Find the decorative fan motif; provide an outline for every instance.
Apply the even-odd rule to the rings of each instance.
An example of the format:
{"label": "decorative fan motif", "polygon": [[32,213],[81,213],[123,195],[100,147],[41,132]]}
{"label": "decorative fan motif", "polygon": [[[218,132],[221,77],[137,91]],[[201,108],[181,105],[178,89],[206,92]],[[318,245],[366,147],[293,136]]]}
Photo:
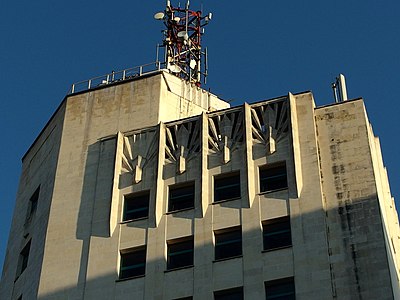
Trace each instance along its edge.
{"label": "decorative fan motif", "polygon": [[230,160],[230,152],[236,149],[236,144],[243,142],[243,126],[244,128],[243,119],[243,110],[239,109],[228,113],[217,114],[215,115],[209,116],[209,149],[217,153],[220,152],[223,156],[223,162],[227,164]]}
{"label": "decorative fan motif", "polygon": [[181,174],[186,171],[186,161],[191,159],[195,155],[200,152],[200,135],[201,119],[197,118],[196,120],[193,120],[182,123],[170,124],[166,126],[166,137],[165,154],[166,162],[173,163],[177,163],[177,173]]}
{"label": "decorative fan motif", "polygon": [[276,150],[276,142],[280,140],[287,135],[289,129],[288,110],[288,103],[285,99],[284,101],[275,102],[268,104],[266,103],[262,105],[258,106],[254,106],[251,108],[252,118],[252,132],[253,140],[265,144],[268,154],[273,154]]}
{"label": "decorative fan motif", "polygon": [[155,128],[154,130],[145,131],[137,133],[124,137],[124,142],[122,158],[122,172],[127,172],[133,174],[133,182],[136,183],[140,182],[142,179],[142,171],[146,164],[157,156],[158,142],[158,132]]}

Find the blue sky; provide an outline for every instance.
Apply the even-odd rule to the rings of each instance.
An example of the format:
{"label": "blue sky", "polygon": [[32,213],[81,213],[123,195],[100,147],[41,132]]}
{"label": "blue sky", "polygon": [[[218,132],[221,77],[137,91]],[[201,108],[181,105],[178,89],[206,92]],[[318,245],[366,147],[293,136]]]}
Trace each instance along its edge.
{"label": "blue sky", "polygon": [[[213,19],[206,28],[204,43],[209,49],[209,73],[207,89],[235,105],[277,97],[292,92],[313,91],[317,105],[333,103],[331,83],[340,72],[346,75],[349,98],[363,97],[376,135],[380,136],[385,164],[388,170],[393,197],[400,199],[400,174],[398,129],[400,112],[399,94],[400,46],[400,0],[330,1],[283,1],[191,0],[191,9],[198,9],[203,2],[204,12],[213,12]],[[48,1],[22,1],[3,1],[0,6],[0,96],[0,127],[3,131],[0,146],[0,266],[3,263],[21,167],[21,158],[64,97],[72,83],[155,60],[155,45],[161,41],[162,23],[153,19],[154,13],[164,9],[164,0],[138,1]]]}

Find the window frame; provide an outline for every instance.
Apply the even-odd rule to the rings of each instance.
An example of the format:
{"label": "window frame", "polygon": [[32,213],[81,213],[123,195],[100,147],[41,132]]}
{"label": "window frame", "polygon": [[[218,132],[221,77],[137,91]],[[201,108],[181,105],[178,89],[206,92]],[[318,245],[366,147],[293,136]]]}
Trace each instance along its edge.
{"label": "window frame", "polygon": [[[145,276],[146,272],[147,251],[147,247],[148,246],[144,245],[138,247],[120,250],[120,265],[119,269],[118,280],[126,280]],[[129,256],[127,255],[138,256],[142,256],[137,258],[137,263],[134,258],[135,263],[134,264],[126,265],[124,265],[124,256]],[[131,275],[129,272],[127,276],[123,276],[123,272],[130,269],[134,269],[135,268],[143,268],[143,270],[139,271],[135,274]],[[144,255],[144,263],[143,261],[143,253]],[[125,268],[127,270],[122,270]]]}
{"label": "window frame", "polygon": [[[149,211],[150,201],[150,190],[145,190],[124,195],[124,200],[122,218],[122,222],[128,222],[145,219],[148,219],[150,210]],[[127,207],[129,202],[135,202],[135,198],[137,202],[138,201],[146,202],[147,206],[145,205],[139,205],[136,207],[128,211]],[[137,217],[131,216],[133,217],[127,217],[129,211],[133,216],[134,212],[135,211],[139,211],[138,215]],[[145,211],[148,213],[144,214],[141,214],[140,211]]]}
{"label": "window frame", "polygon": [[[213,203],[217,203],[239,199],[241,198],[241,183],[240,170],[236,170],[238,171],[228,172],[230,173],[224,173],[213,176]],[[236,195],[221,199],[219,195],[218,200],[216,200],[218,193],[217,194],[217,189],[224,191],[224,190],[228,189],[232,189],[232,187],[238,187],[238,192],[237,190],[235,194]],[[227,185],[224,185],[220,186],[223,182],[225,180],[233,179],[233,178],[237,180],[237,182],[231,183]],[[224,193],[221,194],[224,195]]]}
{"label": "window frame", "polygon": [[[260,166],[259,169],[258,176],[259,174],[259,192],[260,194],[269,193],[282,190],[288,189],[288,179],[287,172],[286,161],[281,161],[277,162]],[[267,184],[270,178],[278,177],[278,180],[273,181],[273,185],[276,185],[276,182],[279,181],[279,177],[283,177],[284,175],[284,183],[277,183],[278,187],[276,187],[268,188]],[[272,175],[262,174],[264,173],[268,173],[268,171],[272,173],[276,169],[278,170],[277,175],[273,174]],[[284,172],[279,173],[279,170],[284,171]]]}
{"label": "window frame", "polygon": [[[243,256],[243,239],[242,230],[241,226],[236,226],[232,227],[214,231],[214,261],[218,261],[230,259]],[[232,250],[232,244],[236,243],[240,244],[240,247],[235,251],[239,252],[231,255],[224,253],[224,249]],[[226,236],[238,233],[240,234],[240,240],[237,236],[235,239],[230,239]]]}
{"label": "window frame", "polygon": [[[176,270],[179,269],[193,267],[194,263],[194,235],[171,240],[167,240],[167,252],[166,271]],[[189,263],[179,263],[179,257],[183,256],[186,260],[187,253],[191,253],[191,257],[189,259]],[[187,248],[183,247],[185,249],[179,249],[183,246],[188,246]],[[171,256],[173,259],[171,262]]]}
{"label": "window frame", "polygon": [[[168,186],[168,207],[167,213],[172,213],[180,211],[194,209],[195,207],[195,200],[196,188],[195,181],[188,181],[183,183],[179,183]],[[190,204],[186,204],[176,207],[177,205],[176,201],[177,197],[178,199],[186,196],[187,197],[188,195],[192,195],[191,199]],[[192,193],[188,193],[188,194],[182,196],[182,195],[172,198],[172,195],[176,192],[178,192],[190,188]],[[184,200],[183,203],[189,202],[190,201]],[[178,200],[178,204],[179,202],[181,200]]]}
{"label": "window frame", "polygon": [[[294,277],[285,277],[287,278],[282,278],[264,282],[265,290],[265,298],[266,300],[275,299],[280,300],[278,299],[291,300],[295,300],[296,298],[296,291],[295,286]],[[285,294],[278,298],[276,292],[271,294],[269,298],[268,294],[268,289],[277,289],[279,293],[283,293],[278,290],[283,288],[286,287],[284,286],[289,287],[290,291],[286,292],[284,292]],[[287,297],[290,296],[290,298]],[[283,297],[285,298],[280,298]]]}
{"label": "window frame", "polygon": [[26,221],[28,224],[35,214],[36,213],[40,195],[40,188],[41,186],[39,185],[32,194],[29,199],[28,205],[28,209],[26,217]]}
{"label": "window frame", "polygon": [[17,274],[16,279],[18,279],[23,273],[27,268],[29,263],[29,259],[31,250],[31,244],[32,240],[30,239],[24,246],[20,252],[19,255],[18,261]]}
{"label": "window frame", "polygon": [[[262,222],[263,242],[263,251],[271,251],[285,248],[292,247],[291,224],[290,219],[290,215],[272,219],[266,220]],[[270,246],[266,246],[268,245],[266,238],[268,232],[269,236],[273,236],[269,242]]]}

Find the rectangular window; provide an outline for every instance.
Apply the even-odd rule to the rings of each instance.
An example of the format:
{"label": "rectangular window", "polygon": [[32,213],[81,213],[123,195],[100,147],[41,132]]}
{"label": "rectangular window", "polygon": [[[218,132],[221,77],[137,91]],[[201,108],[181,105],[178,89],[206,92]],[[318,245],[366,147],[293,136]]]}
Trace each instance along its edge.
{"label": "rectangular window", "polygon": [[17,277],[21,275],[27,267],[28,265],[29,256],[30,252],[31,242],[30,240],[24,247],[20,253],[19,257],[18,268]]}
{"label": "rectangular window", "polygon": [[140,248],[135,248],[121,251],[120,273],[119,276],[120,279],[124,279],[133,277],[144,276],[146,267],[146,247],[138,247]]}
{"label": "rectangular window", "polygon": [[236,288],[224,290],[214,292],[214,299],[217,300],[243,300],[244,298],[243,291],[243,287],[240,287]]}
{"label": "rectangular window", "polygon": [[190,236],[183,239],[173,240],[167,242],[167,269],[169,270],[183,267],[192,266],[193,264],[193,255],[194,243],[193,236]]}
{"label": "rectangular window", "polygon": [[270,281],[265,283],[266,299],[267,300],[295,300],[295,288],[293,276],[289,278],[287,278]]}
{"label": "rectangular window", "polygon": [[242,255],[242,236],[241,227],[236,227],[222,230],[215,232],[215,260],[225,259]]}
{"label": "rectangular window", "polygon": [[144,192],[135,193],[124,196],[124,206],[123,221],[134,220],[144,218],[148,218],[149,212],[149,202],[150,194],[149,190]]}
{"label": "rectangular window", "polygon": [[189,297],[177,298],[173,300],[191,300],[194,298],[191,296]]}
{"label": "rectangular window", "polygon": [[234,172],[236,173],[224,174],[214,177],[214,202],[240,198],[241,194],[240,183],[240,172]]}
{"label": "rectangular window", "polygon": [[39,198],[40,190],[40,186],[39,186],[32,195],[29,200],[29,209],[28,218],[30,218],[35,212],[36,211]]}
{"label": "rectangular window", "polygon": [[284,189],[288,187],[287,180],[287,175],[285,162],[282,162],[274,164],[260,167],[259,172],[260,188],[260,192],[269,192],[281,189]]}
{"label": "rectangular window", "polygon": [[194,208],[195,188],[195,184],[194,182],[190,182],[183,185],[178,185],[170,186],[169,189],[169,206],[168,211],[171,212],[179,210]]}
{"label": "rectangular window", "polygon": [[270,250],[280,248],[287,247],[292,245],[291,236],[291,230],[290,219],[289,215],[284,217],[276,218],[277,219],[268,220],[263,222],[263,238],[264,250]]}

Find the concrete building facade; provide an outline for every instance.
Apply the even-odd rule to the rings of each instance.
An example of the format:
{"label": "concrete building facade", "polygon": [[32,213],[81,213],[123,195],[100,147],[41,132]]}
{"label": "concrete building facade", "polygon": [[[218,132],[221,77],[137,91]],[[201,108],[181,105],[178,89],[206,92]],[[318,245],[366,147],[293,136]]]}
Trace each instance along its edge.
{"label": "concrete building facade", "polygon": [[0,288],[0,299],[399,299],[399,229],[398,218],[381,155],[379,141],[373,133],[361,98],[316,108],[311,92],[306,92],[231,108],[215,96],[162,70],[157,72],[68,95],[23,158],[22,172]]}

